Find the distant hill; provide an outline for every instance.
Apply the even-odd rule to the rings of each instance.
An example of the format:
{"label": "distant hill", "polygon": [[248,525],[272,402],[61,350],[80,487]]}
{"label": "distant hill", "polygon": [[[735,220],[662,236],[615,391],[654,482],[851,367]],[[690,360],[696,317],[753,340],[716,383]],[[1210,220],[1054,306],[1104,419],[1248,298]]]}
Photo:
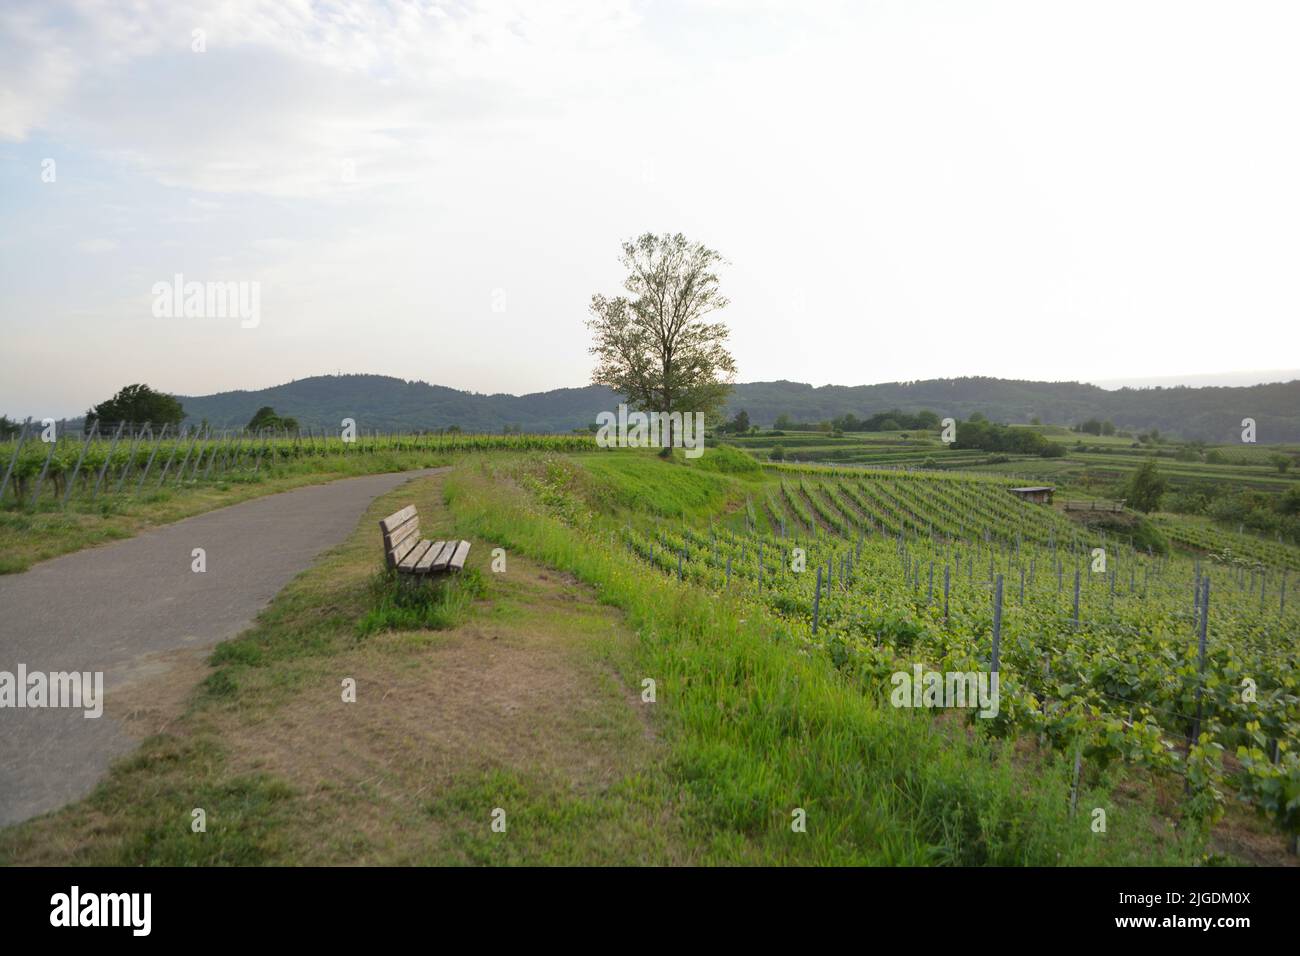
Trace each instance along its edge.
{"label": "distant hill", "polygon": [[1219,442],[1240,441],[1242,418],[1255,418],[1260,442],[1300,441],[1300,380],[1244,387],[1178,387],[1105,390],[1095,385],[1071,382],[1043,382],[971,377],[859,386],[813,386],[785,381],[738,385],[730,405],[745,408],[754,422],[769,424],[784,411],[798,421],[825,420],[850,412],[860,416],[894,408],[913,413],[926,407],[945,417],[964,418],[977,411],[994,421],[1026,424],[1036,417],[1044,423],[1073,424],[1092,418],[1112,421],[1121,429],[1140,431],[1155,428],[1171,436]]}
{"label": "distant hill", "polygon": [[[1045,423],[1072,424],[1091,418],[1113,421],[1119,428],[1141,430],[1156,428],[1168,435],[1222,442],[1239,441],[1242,417],[1255,418],[1260,442],[1300,441],[1300,381],[1244,387],[1105,389],[1090,384],[1038,382],[974,377],[856,386],[814,386],[786,381],[737,384],[728,405],[728,415],[744,408],[755,423],[769,426],[783,412],[798,421],[818,421],[852,413],[861,418],[896,407],[910,413],[925,408],[960,419],[977,410],[993,421],[1027,423],[1036,417]],[[507,394],[484,395],[385,376],[356,374],[312,377],[257,391],[234,391],[205,396],[178,396],[191,422],[206,419],[217,426],[243,425],[264,404],[299,420],[303,426],[336,427],[343,418],[355,418],[362,427],[389,430],[435,429],[455,425],[467,431],[498,432],[508,425],[532,432],[564,432],[593,422],[598,412],[615,408],[619,399],[609,390],[595,385],[514,396]]]}
{"label": "distant hill", "polygon": [[466,431],[500,433],[505,426],[518,426],[528,432],[566,432],[593,421],[600,410],[615,407],[618,401],[610,390],[595,386],[561,389],[519,396],[504,394],[485,395],[381,375],[350,374],[337,376],[316,376],[260,390],[226,392],[205,396],[178,396],[190,421],[208,420],[214,426],[245,425],[260,407],[270,405],[279,414],[296,418],[302,426],[337,428],[342,418],[354,418],[360,427],[385,431],[436,429],[456,425]]}

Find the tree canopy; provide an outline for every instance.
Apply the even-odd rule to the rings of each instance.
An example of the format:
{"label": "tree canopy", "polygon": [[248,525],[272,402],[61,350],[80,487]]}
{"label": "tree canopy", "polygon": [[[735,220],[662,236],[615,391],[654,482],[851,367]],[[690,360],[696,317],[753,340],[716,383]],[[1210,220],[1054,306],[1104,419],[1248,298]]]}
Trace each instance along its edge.
{"label": "tree canopy", "polygon": [[598,293],[592,296],[588,326],[595,336],[590,351],[597,358],[591,383],[608,387],[626,398],[629,404],[641,411],[717,413],[735,380],[736,364],[724,344],[730,332],[723,322],[705,322],[706,316],[725,307],[728,301],[720,292],[716,268],[725,262],[719,254],[699,243],[689,242],[682,234],[644,235],[623,243],[620,262],[629,272],[623,284],[627,294],[609,298]]}
{"label": "tree canopy", "polygon": [[247,427],[249,431],[257,432],[263,429],[295,431],[299,428],[296,418],[278,415],[272,406],[261,406],[249,422]]}
{"label": "tree canopy", "polygon": [[146,384],[133,384],[122,388],[111,398],[98,404],[85,413],[85,426],[89,427],[96,422],[106,425],[122,422],[141,424],[148,422],[156,426],[166,424],[178,425],[184,418],[185,414],[181,403],[171,396],[157,391]]}
{"label": "tree canopy", "polygon": [[1142,512],[1150,512],[1158,509],[1167,485],[1165,479],[1159,475],[1154,459],[1147,459],[1134,473],[1128,481],[1125,492],[1126,504]]}

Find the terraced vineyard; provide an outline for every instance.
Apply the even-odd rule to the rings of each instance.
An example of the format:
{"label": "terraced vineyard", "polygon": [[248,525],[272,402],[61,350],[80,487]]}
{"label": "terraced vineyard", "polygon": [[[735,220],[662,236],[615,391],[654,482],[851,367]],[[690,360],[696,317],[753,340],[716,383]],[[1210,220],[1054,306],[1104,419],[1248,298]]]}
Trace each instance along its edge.
{"label": "terraced vineyard", "polygon": [[1300,571],[1300,549],[1255,535],[1233,532],[1218,526],[1207,520],[1184,516],[1156,515],[1153,521],[1167,537],[1185,547],[1203,552],[1212,559],[1224,563],[1282,567]]}
{"label": "terraced vineyard", "polygon": [[982,731],[997,735],[1027,735],[1088,762],[1128,761],[1187,781],[1187,811],[1200,820],[1216,820],[1228,799],[1248,800],[1293,837],[1300,832],[1300,682],[1297,676],[1299,615],[1289,571],[1296,567],[1296,548],[1260,548],[1259,561],[1239,562],[1146,554],[1097,535],[1049,508],[1020,502],[996,479],[906,472],[779,468],[761,497],[750,502],[742,527],[648,524],[622,528],[620,543],[656,570],[702,587],[730,591],[781,617],[791,640],[828,655],[869,694],[887,699],[893,674],[921,666],[943,672],[998,671],[1002,701],[996,718],[971,720]]}

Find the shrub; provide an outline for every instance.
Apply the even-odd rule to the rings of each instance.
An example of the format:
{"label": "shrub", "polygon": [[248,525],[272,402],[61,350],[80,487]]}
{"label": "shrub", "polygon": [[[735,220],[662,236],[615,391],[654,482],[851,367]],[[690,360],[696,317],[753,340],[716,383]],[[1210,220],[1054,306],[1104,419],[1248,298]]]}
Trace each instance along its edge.
{"label": "shrub", "polygon": [[412,630],[442,630],[455,626],[474,599],[483,593],[483,579],[476,569],[468,568],[458,573],[433,577],[403,575],[387,569],[376,575],[370,584],[375,606],[363,616],[358,625],[360,636],[366,636],[383,631]]}

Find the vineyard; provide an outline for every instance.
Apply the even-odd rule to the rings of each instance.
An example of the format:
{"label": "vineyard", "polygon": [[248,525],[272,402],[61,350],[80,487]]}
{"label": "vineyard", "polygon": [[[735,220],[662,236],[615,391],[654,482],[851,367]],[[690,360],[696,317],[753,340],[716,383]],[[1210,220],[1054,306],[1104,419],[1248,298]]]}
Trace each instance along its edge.
{"label": "vineyard", "polygon": [[44,441],[40,428],[27,429],[15,440],[0,443],[0,506],[55,507],[88,506],[115,498],[144,498],[163,489],[249,480],[295,467],[320,468],[333,461],[360,456],[390,456],[394,467],[410,467],[409,458],[491,450],[520,451],[572,451],[592,448],[591,435],[494,435],[461,433],[387,434],[357,430],[354,435],[310,430],[293,432],[193,429],[176,433],[165,427],[154,430],[147,425],[121,425],[86,435],[59,433]]}
{"label": "vineyard", "polygon": [[631,520],[609,533],[615,542],[654,570],[694,585],[733,594],[779,617],[790,639],[827,656],[869,696],[888,701],[891,675],[918,665],[944,672],[997,671],[1002,704],[995,719],[971,719],[976,730],[1003,737],[1024,735],[1075,757],[1076,776],[1086,766],[1122,761],[1183,780],[1187,816],[1212,824],[1232,798],[1252,804],[1294,839],[1300,831],[1300,695],[1296,601],[1287,592],[1296,549],[1264,546],[1250,556],[1224,548],[1209,556],[1163,556],[1140,551],[1073,522],[1051,508],[1020,502],[998,478],[912,472],[804,470],[770,467],[770,480],[748,500],[738,523],[728,525]]}
{"label": "vineyard", "polygon": [[1188,517],[1155,516],[1156,526],[1171,539],[1187,548],[1202,551],[1229,563],[1251,563],[1263,566],[1285,567],[1294,570],[1300,569],[1300,549],[1288,546],[1279,540],[1271,541],[1260,536],[1226,530],[1209,522]]}

